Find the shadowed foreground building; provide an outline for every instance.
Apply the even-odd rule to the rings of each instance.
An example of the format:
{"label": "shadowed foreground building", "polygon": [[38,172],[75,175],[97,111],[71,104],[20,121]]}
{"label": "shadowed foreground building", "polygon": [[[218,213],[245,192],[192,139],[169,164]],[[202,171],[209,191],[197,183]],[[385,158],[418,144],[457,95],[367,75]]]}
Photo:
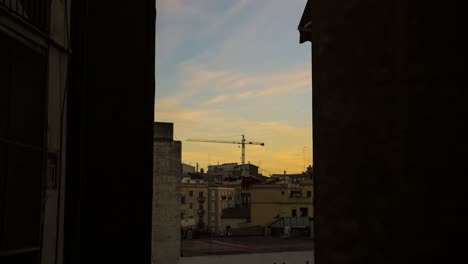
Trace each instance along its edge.
{"label": "shadowed foreground building", "polygon": [[96,1],[42,0],[0,0],[0,264],[97,263],[151,263],[151,218],[153,150],[155,37],[155,0],[147,0],[134,2],[119,0]]}
{"label": "shadowed foreground building", "polygon": [[453,63],[460,55],[460,43],[458,34],[451,34],[457,27],[457,7],[442,2],[358,0],[354,1],[308,0],[299,26],[300,42],[310,41],[312,45],[314,208],[316,238],[315,264],[345,263],[349,264],[380,263],[422,263],[429,260],[441,263],[456,263],[449,260],[465,251],[459,249],[467,243],[457,241],[459,237],[466,241],[466,204],[461,197],[466,191],[460,177],[466,155],[466,129],[462,129],[462,112],[463,104],[459,80],[462,68]]}

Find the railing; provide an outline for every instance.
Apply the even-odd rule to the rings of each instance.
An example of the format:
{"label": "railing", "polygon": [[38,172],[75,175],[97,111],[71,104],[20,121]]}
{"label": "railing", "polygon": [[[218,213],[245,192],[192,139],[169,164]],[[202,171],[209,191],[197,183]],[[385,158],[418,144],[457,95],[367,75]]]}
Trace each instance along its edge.
{"label": "railing", "polygon": [[0,8],[3,7],[7,9],[11,12],[27,21],[31,24],[43,31],[48,31],[49,16],[50,4],[50,0],[0,0]]}
{"label": "railing", "polygon": [[270,227],[283,227],[287,226],[294,227],[302,227],[304,228],[312,226],[313,222],[312,218],[308,217],[284,217],[277,220],[270,225]]}
{"label": "railing", "polygon": [[202,196],[200,197],[198,197],[198,202],[200,203],[204,203],[206,198]]}
{"label": "railing", "polygon": [[300,191],[291,191],[290,194],[290,198],[298,198],[302,197],[302,192]]}

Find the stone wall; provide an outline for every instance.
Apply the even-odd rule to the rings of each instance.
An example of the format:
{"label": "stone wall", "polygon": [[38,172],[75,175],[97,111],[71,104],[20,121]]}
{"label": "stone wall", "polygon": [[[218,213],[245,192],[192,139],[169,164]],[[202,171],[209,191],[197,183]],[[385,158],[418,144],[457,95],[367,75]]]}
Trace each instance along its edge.
{"label": "stone wall", "polygon": [[[152,237],[152,263],[156,264],[165,263],[178,263],[180,255],[180,203],[181,183],[180,179],[181,153],[181,141],[172,141],[172,123],[168,129],[168,123],[159,123],[155,124],[153,181],[153,204]],[[161,124],[163,131],[158,131]],[[169,134],[164,133],[170,131]]]}

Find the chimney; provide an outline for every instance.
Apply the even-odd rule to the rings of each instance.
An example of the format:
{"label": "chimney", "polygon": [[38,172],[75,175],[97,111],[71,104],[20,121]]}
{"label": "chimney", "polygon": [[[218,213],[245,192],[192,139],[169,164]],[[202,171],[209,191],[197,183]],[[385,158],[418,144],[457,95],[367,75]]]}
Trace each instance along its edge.
{"label": "chimney", "polygon": [[198,162],[196,164],[196,172],[198,172],[199,171]]}

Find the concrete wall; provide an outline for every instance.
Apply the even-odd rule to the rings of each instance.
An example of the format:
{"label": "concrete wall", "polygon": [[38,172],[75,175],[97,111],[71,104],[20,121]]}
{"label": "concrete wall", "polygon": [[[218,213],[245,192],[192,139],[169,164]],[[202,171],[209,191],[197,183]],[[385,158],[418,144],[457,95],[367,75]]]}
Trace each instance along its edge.
{"label": "concrete wall", "polygon": [[247,219],[243,218],[221,218],[221,222],[219,228],[219,229],[224,230],[225,230],[227,226],[230,226],[230,228],[239,228],[243,227],[248,226],[248,222]]}
{"label": "concrete wall", "polygon": [[[163,123],[163,131],[158,131],[160,123],[156,122],[154,130],[155,131],[154,148],[153,187],[152,242],[152,263],[156,264],[167,263],[177,263],[180,256],[180,204],[181,186],[180,175],[181,153],[181,141],[172,141],[172,132],[169,134],[163,133],[173,129],[167,129],[167,123]],[[198,203],[193,205],[198,207]]]}

